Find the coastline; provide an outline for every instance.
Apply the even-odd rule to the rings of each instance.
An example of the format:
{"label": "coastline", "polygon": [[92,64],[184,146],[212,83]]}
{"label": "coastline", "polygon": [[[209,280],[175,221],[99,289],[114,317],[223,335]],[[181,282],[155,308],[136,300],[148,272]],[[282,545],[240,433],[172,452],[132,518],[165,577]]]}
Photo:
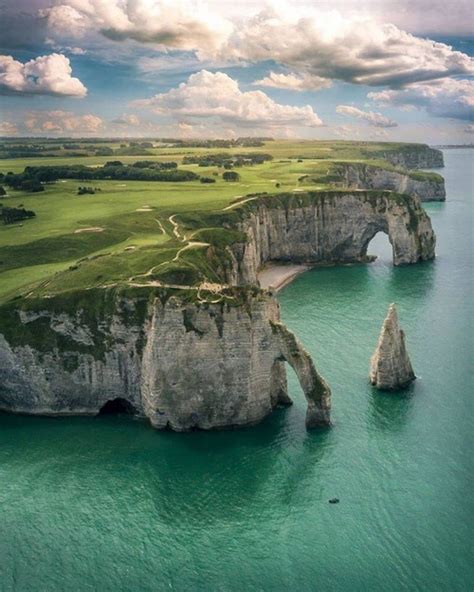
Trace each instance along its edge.
{"label": "coastline", "polygon": [[287,285],[299,275],[309,270],[313,266],[302,264],[269,264],[262,268],[258,273],[258,278],[261,288],[277,292]]}

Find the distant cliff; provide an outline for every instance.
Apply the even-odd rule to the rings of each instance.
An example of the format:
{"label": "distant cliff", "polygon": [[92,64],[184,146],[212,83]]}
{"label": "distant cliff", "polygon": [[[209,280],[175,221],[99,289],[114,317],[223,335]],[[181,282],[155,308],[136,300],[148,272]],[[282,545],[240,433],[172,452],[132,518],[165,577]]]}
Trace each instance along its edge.
{"label": "distant cliff", "polygon": [[396,170],[392,170],[375,165],[363,163],[336,163],[331,171],[331,178],[337,183],[348,188],[372,190],[389,190],[419,198],[422,202],[435,201],[444,201],[446,197],[445,185],[443,177],[434,173],[413,172]]}
{"label": "distant cliff", "polygon": [[424,144],[401,144],[395,149],[382,149],[372,152],[367,152],[367,157],[385,160],[395,166],[408,169],[425,169],[440,168],[444,167],[443,153],[439,150]]}

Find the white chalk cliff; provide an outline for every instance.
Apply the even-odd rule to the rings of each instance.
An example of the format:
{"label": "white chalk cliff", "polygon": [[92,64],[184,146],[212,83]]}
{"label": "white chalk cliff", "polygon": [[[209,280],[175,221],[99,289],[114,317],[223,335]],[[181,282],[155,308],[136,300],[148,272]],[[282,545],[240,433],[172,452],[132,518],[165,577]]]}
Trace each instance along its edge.
{"label": "white chalk cliff", "polygon": [[392,170],[378,166],[365,163],[338,163],[334,168],[333,174],[335,179],[339,179],[338,184],[347,188],[373,190],[389,190],[419,198],[422,202],[439,201],[445,201],[446,197],[444,178],[437,174]]}

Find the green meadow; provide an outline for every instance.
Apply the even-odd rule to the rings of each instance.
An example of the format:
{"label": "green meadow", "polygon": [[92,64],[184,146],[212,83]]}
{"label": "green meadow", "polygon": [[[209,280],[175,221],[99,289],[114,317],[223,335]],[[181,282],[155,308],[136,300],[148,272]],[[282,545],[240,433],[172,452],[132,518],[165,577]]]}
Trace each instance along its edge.
{"label": "green meadow", "polygon": [[[214,179],[216,183],[137,181],[96,180],[79,181],[68,179],[46,184],[44,192],[30,193],[7,188],[7,196],[1,197],[0,202],[5,206],[15,208],[22,207],[35,212],[36,217],[14,224],[0,225],[0,303],[19,296],[32,295],[46,296],[77,288],[100,287],[140,281],[144,278],[161,279],[155,272],[176,268],[178,263],[190,269],[205,265],[203,250],[207,241],[180,226],[180,215],[221,212],[234,201],[255,193],[274,193],[329,188],[329,182],[325,178],[335,161],[363,161],[382,150],[400,148],[397,144],[376,144],[340,142],[270,141],[260,147],[204,148],[162,146],[152,148],[147,156],[73,156],[55,146],[55,155],[0,159],[0,173],[22,173],[27,166],[67,165],[80,164],[93,167],[101,166],[112,160],[119,160],[124,164],[131,164],[139,160],[176,161],[180,168]],[[232,154],[247,153],[271,153],[273,160],[260,164],[235,168],[241,178],[236,182],[224,182],[222,168],[182,164],[183,156],[222,153]],[[93,186],[96,194],[76,195],[80,185]],[[102,145],[117,149],[118,143],[98,141]],[[299,181],[304,175],[311,175],[311,183]],[[221,240],[215,228],[210,240]],[[212,278],[212,269],[206,274]],[[90,141],[86,150],[91,151]]]}

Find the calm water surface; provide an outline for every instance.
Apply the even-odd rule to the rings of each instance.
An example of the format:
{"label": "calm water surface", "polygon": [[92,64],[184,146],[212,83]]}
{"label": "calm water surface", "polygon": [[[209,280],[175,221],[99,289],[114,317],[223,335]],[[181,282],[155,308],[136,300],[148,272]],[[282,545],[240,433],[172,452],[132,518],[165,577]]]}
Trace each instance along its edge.
{"label": "calm water surface", "polygon": [[[304,428],[305,402],[293,375],[289,381],[295,406],[278,412],[257,428],[232,432],[180,434],[156,432],[140,422],[118,418],[58,419],[0,416],[0,591],[123,591],[385,591],[470,592],[474,586],[469,526],[473,511],[469,474],[472,468],[473,249],[473,150],[445,151],[448,202],[426,205],[438,236],[437,261],[398,270],[391,266],[388,241],[375,238],[370,250],[381,255],[375,265],[315,270],[301,276],[280,294],[283,319],[298,334],[333,389],[333,429],[309,433]],[[404,395],[379,394],[367,384],[368,364],[389,302],[396,301],[418,379]],[[340,497],[339,505],[328,505],[328,498]]]}

